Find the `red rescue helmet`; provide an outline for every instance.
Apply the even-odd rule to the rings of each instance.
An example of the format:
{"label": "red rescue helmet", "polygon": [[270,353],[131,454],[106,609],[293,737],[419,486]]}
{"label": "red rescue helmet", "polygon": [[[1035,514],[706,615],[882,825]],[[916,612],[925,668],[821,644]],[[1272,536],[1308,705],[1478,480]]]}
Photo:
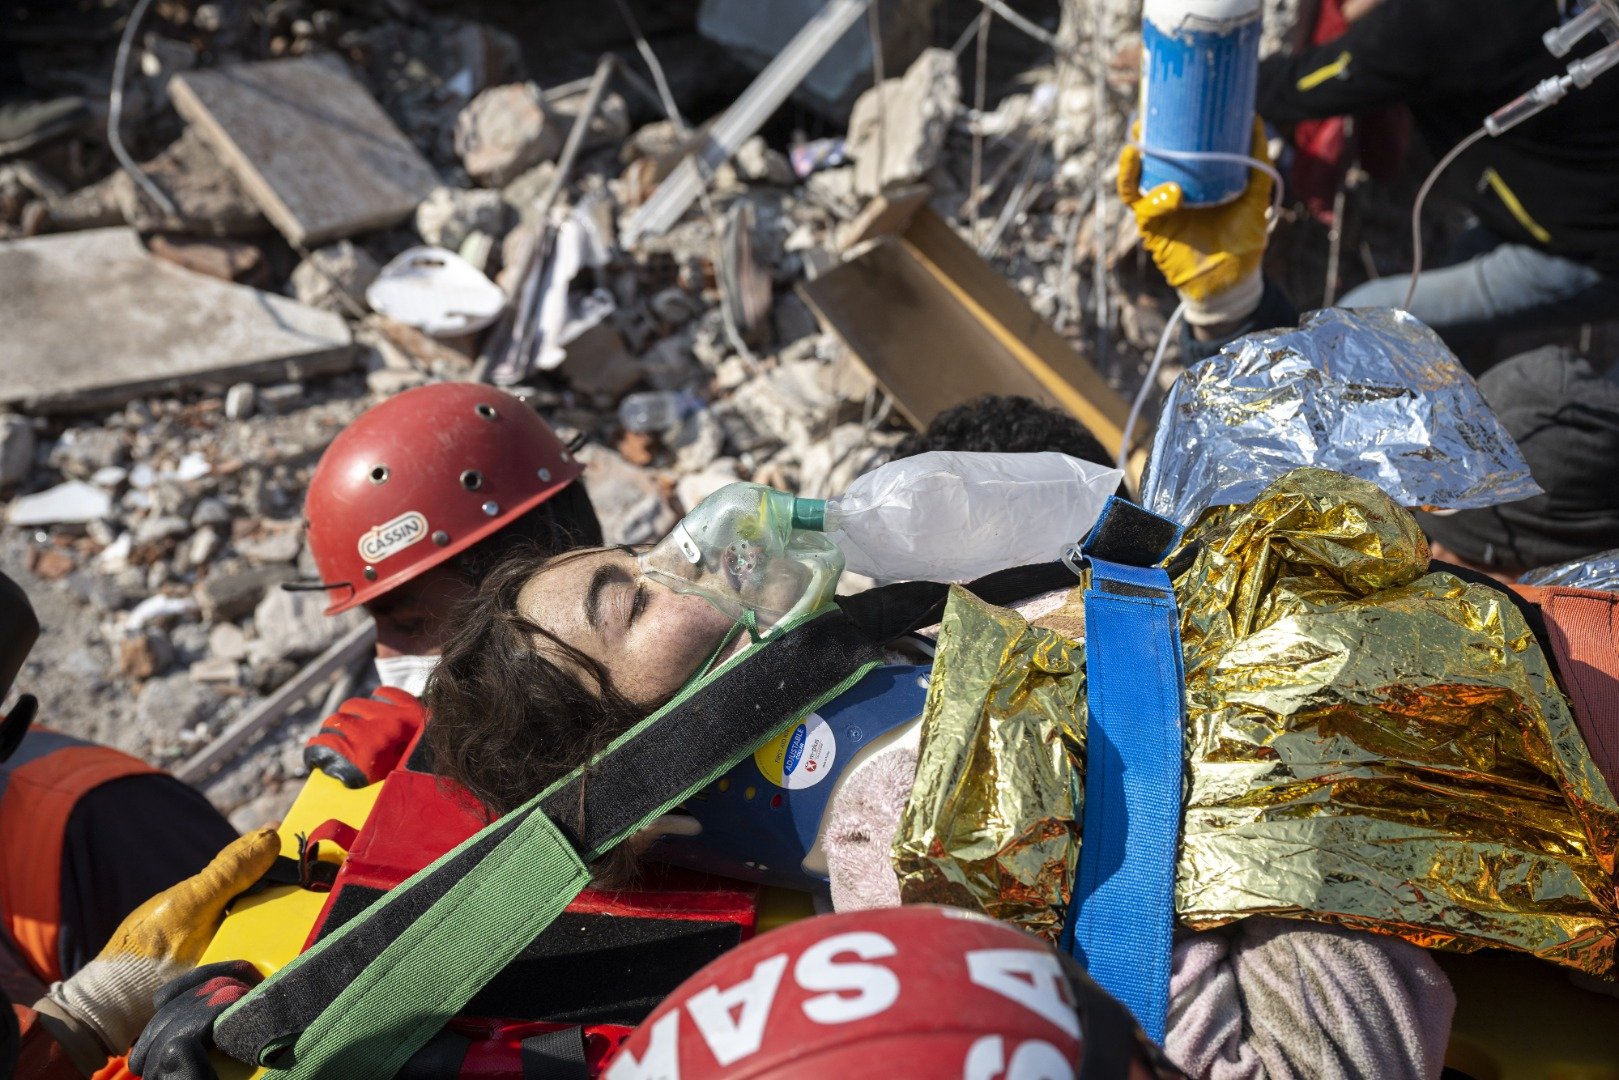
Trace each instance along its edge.
{"label": "red rescue helmet", "polygon": [[582,466],[543,419],[515,396],[482,384],[447,382],[410,389],[367,410],[334,439],[315,468],[305,502],[310,550],[325,586],[333,592],[327,616],[374,600],[458,554],[512,522],[580,478]]}
{"label": "red rescue helmet", "polygon": [[1179,1074],[1149,1063],[1155,1053],[1123,1007],[1041,940],[981,915],[950,908],[919,905],[824,916],[797,922],[755,938],[716,959],[673,991],[629,1037],[603,1071],[604,1080],[858,1080],[862,1078],[959,1077],[1007,1080],[1138,1080]]}

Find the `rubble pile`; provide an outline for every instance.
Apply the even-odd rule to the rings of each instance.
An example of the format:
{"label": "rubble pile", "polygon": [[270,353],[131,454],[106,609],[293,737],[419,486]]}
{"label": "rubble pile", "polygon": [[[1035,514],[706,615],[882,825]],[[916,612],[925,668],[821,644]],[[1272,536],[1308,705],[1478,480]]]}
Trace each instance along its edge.
{"label": "rubble pile", "polygon": [[[124,96],[125,134],[143,176],[119,169],[95,137],[0,164],[0,325],[33,320],[1,394],[0,498],[9,499],[0,563],[44,601],[45,635],[20,683],[42,699],[46,719],[169,766],[183,761],[357,624],[321,616],[325,594],[279,587],[315,578],[299,517],[308,476],[332,435],[377,400],[434,379],[488,379],[521,395],[567,437],[583,435],[587,484],[611,544],[651,540],[706,495],[738,477],[825,497],[884,459],[922,411],[885,393],[849,340],[830,330],[798,288],[872,248],[896,243],[919,214],[936,214],[1117,390],[1133,392],[1169,307],[1162,285],[1129,285],[1134,237],[1107,170],[1134,102],[1127,62],[1080,71],[1073,55],[1126,55],[1140,3],[1068,4],[1046,22],[1071,51],[1021,73],[1009,92],[981,100],[961,56],[911,26],[908,62],[853,98],[835,136],[812,139],[746,131],[670,228],[641,228],[701,138],[696,117],[666,116],[638,58],[598,69],[597,83],[548,84],[509,33],[415,1],[220,3],[160,3],[137,33]],[[303,771],[298,749],[325,706],[370,674],[366,668],[290,711],[206,790],[243,827],[280,813]],[[232,304],[302,328],[287,341],[247,317],[186,367],[176,346],[144,349],[146,316],[203,335]],[[41,294],[77,311],[30,312]],[[909,18],[933,17],[921,3],[895,6]],[[996,42],[1021,31],[992,21]],[[117,280],[93,277],[121,259]]]}

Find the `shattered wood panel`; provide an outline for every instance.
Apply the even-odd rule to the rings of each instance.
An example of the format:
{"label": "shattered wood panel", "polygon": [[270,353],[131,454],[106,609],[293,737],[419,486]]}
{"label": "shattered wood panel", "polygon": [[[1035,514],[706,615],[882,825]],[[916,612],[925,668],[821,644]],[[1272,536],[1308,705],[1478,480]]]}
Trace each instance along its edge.
{"label": "shattered wood panel", "polygon": [[436,172],[391,121],[367,91],[331,60],[303,58],[227,66],[214,70],[177,74],[169,84],[176,109],[204,135],[212,148],[241,181],[272,223],[293,243],[309,247],[396,222],[409,215],[438,182]]}
{"label": "shattered wood panel", "polygon": [[1063,409],[1087,425],[1105,445],[1118,445],[1128,408],[1122,398],[987,264],[930,209],[919,210],[903,238],[882,240],[855,258],[798,287],[824,323],[840,337],[879,380],[911,423],[922,426],[943,410],[985,393],[1023,395]]}
{"label": "shattered wood panel", "polygon": [[236,381],[273,381],[348,367],[353,348],[344,319],[285,297],[197,274],[148,254],[132,229],[114,228],[32,238],[0,244],[0,405],[18,405],[34,411],[68,412],[113,406],[143,395],[201,385],[224,387]]}
{"label": "shattered wood panel", "polygon": [[1021,394],[1060,408],[1063,404],[1036,379],[986,325],[965,308],[898,240],[884,239],[863,254],[798,287],[800,292],[826,326],[836,333],[886,390],[909,421],[921,429],[940,412],[981,394]]}

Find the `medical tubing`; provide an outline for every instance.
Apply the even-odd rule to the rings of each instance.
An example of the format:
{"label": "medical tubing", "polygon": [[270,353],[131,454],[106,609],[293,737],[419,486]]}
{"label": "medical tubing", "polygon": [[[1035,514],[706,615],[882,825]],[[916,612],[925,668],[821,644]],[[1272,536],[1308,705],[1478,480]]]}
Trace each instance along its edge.
{"label": "medical tubing", "polygon": [[1122,432],[1120,448],[1116,467],[1126,471],[1132,436],[1140,415],[1166,354],[1168,345],[1185,314],[1188,306],[1187,302],[1183,301],[1176,307],[1167,323],[1141,387],[1135,397]]}
{"label": "medical tubing", "polygon": [[1482,126],[1455,146],[1437,163],[1420,188],[1413,206],[1411,225],[1413,248],[1413,263],[1408,290],[1401,307],[1408,312],[1414,300],[1423,263],[1423,245],[1420,231],[1422,211],[1429,193],[1441,174],[1464,152],[1489,134],[1488,129]]}
{"label": "medical tubing", "polygon": [[[1134,399],[1123,430],[1116,465],[1125,471],[1134,430],[1167,351],[1168,345],[1186,314],[1188,303],[1181,301],[1166,324],[1156,351],[1143,382]],[[1267,234],[1273,231],[1279,218],[1283,195],[1283,178],[1274,165],[1250,156],[1219,151],[1177,151],[1149,148],[1135,140],[1130,144],[1142,153],[1175,159],[1194,160],[1229,160],[1240,161],[1269,175],[1274,180],[1270,212],[1267,224]]]}

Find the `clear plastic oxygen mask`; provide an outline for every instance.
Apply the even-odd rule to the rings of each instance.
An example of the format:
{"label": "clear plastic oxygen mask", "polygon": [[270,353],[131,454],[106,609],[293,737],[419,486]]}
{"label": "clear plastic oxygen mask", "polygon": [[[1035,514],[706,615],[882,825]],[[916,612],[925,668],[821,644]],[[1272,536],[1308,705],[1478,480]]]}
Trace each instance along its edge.
{"label": "clear plastic oxygen mask", "polygon": [[[680,593],[702,596],[727,616],[747,625],[757,636],[765,634],[778,625],[830,602],[845,564],[840,549],[819,530],[815,517],[795,518],[795,508],[800,502],[793,495],[756,484],[739,482],[720,489],[687,514],[668,536],[638,558],[644,575]],[[806,500],[803,507],[810,515],[820,504]]]}

